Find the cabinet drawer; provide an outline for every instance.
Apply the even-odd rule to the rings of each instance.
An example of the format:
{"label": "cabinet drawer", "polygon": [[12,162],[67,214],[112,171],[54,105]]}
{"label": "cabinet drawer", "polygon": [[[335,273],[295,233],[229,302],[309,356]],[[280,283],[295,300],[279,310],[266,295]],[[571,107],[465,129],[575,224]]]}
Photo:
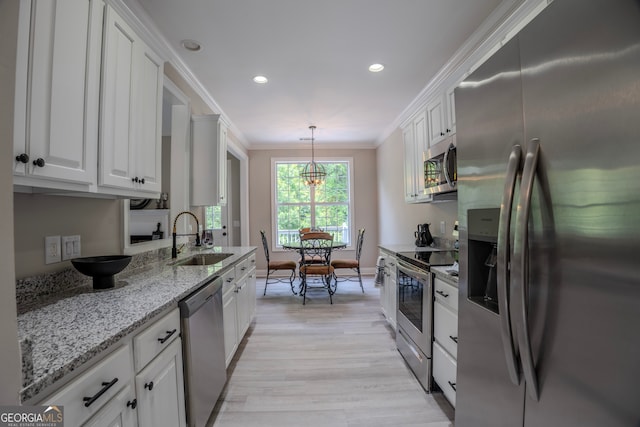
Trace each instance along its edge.
{"label": "cabinet drawer", "polygon": [[435,300],[440,302],[447,306],[456,312],[458,311],[458,289],[455,287],[447,283],[438,277],[434,277],[434,292]]}
{"label": "cabinet drawer", "polygon": [[159,320],[152,323],[153,324],[135,337],[133,341],[134,349],[135,372],[139,372],[143,368],[176,338],[180,335],[180,320],[179,311],[177,308]]}
{"label": "cabinet drawer", "polygon": [[456,407],[456,384],[457,368],[456,361],[436,342],[433,343],[433,378],[443,391],[444,394],[453,406]]}
{"label": "cabinet drawer", "polygon": [[247,266],[249,270],[250,270],[256,266],[256,254],[254,253],[248,257],[247,260]]}
{"label": "cabinet drawer", "polygon": [[[108,356],[92,368],[51,397],[44,400],[40,405],[64,405],[64,417],[65,425],[78,426],[96,413],[124,387],[129,384],[133,378],[133,368],[130,345],[125,345]],[[91,397],[94,401],[88,401]]]}
{"label": "cabinet drawer", "polygon": [[248,273],[249,267],[249,261],[248,259],[244,259],[236,264],[235,269],[236,279],[240,279]]}
{"label": "cabinet drawer", "polygon": [[438,301],[434,302],[434,337],[443,348],[455,358],[457,358],[458,319],[457,314]]}
{"label": "cabinet drawer", "polygon": [[231,288],[235,288],[235,284],[236,274],[235,267],[231,268],[221,276],[223,283],[223,294],[225,294]]}

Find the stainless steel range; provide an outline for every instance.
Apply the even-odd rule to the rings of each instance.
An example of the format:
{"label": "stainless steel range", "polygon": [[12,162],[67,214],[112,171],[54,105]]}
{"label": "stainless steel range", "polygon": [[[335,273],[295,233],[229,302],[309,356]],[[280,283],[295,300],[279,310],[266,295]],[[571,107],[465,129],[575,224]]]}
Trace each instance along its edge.
{"label": "stainless steel range", "polygon": [[430,266],[434,265],[451,265],[455,261],[452,251],[431,250],[433,251],[407,252],[397,253],[397,284],[398,288],[397,301],[397,324],[396,343],[399,351],[427,393],[431,391],[431,369],[433,318],[433,293]]}

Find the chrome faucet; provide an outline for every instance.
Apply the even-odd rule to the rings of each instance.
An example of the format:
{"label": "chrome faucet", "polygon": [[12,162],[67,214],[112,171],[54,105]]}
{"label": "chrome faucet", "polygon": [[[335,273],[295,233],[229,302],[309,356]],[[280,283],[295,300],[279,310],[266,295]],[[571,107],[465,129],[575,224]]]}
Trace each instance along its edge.
{"label": "chrome faucet", "polygon": [[177,258],[177,250],[176,237],[178,236],[177,232],[177,223],[178,219],[181,215],[186,214],[191,215],[195,219],[196,223],[196,233],[184,234],[180,234],[179,236],[188,236],[195,235],[196,239],[196,243],[195,246],[201,246],[199,231],[199,223],[198,219],[195,214],[189,211],[183,211],[178,213],[174,221],[173,226],[172,235],[173,239],[172,252],[172,259]]}

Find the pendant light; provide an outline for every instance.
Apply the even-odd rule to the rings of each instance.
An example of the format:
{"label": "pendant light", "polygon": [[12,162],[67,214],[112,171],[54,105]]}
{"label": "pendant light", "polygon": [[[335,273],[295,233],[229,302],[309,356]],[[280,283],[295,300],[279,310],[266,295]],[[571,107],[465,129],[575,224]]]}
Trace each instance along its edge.
{"label": "pendant light", "polygon": [[[305,165],[303,170],[300,175],[303,180],[304,184],[310,186],[316,186],[325,183],[326,173],[324,166],[315,162],[314,153],[314,131],[316,128],[316,126],[312,125],[308,127],[311,131],[311,161]],[[301,138],[301,140],[309,140],[309,138]]]}

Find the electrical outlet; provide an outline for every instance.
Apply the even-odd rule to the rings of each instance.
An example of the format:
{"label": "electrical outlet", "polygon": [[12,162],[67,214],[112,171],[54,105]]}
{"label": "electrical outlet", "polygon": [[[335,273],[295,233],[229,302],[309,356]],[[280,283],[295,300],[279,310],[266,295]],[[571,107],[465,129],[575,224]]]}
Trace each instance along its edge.
{"label": "electrical outlet", "polygon": [[440,232],[443,237],[446,233],[446,221],[441,221],[440,224]]}
{"label": "electrical outlet", "polygon": [[81,242],[80,235],[75,235],[71,236],[62,236],[62,260],[68,260],[80,257],[81,253]]}
{"label": "electrical outlet", "polygon": [[61,240],[60,236],[45,236],[45,264],[50,264],[54,263],[61,262]]}

